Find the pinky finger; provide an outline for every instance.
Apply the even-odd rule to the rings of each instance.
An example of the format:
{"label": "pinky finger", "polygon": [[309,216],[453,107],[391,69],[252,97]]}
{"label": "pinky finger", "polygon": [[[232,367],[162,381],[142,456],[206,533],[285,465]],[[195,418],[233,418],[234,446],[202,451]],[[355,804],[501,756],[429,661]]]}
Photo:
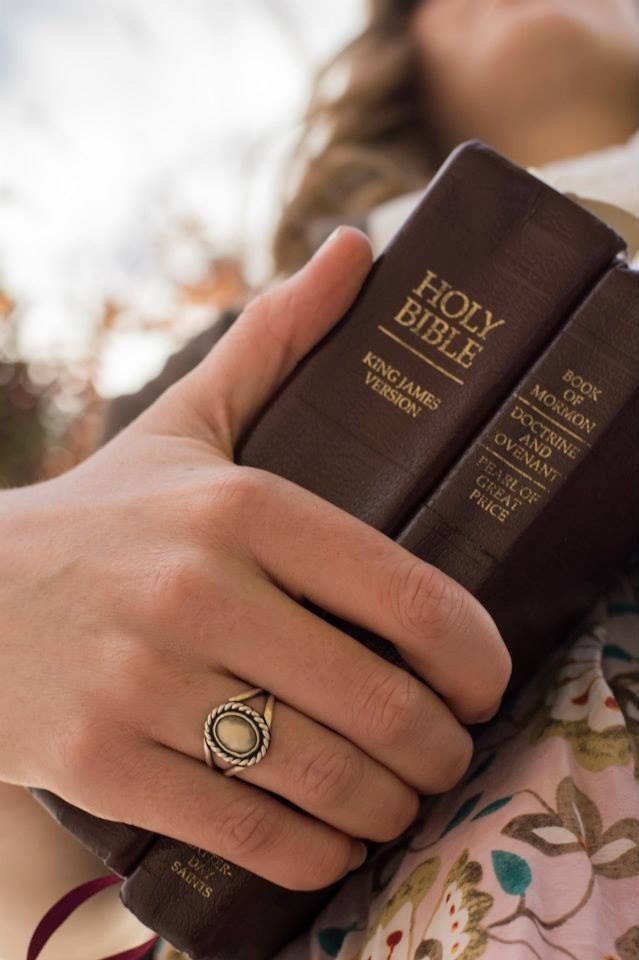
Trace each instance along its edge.
{"label": "pinky finger", "polygon": [[225,777],[205,764],[158,743],[145,741],[135,762],[135,768],[128,771],[120,769],[122,788],[115,791],[106,811],[98,815],[125,822],[199,847],[270,881],[293,890],[313,890],[331,885],[357,866],[361,860],[359,841],[313,817],[291,808],[264,791],[235,777]]}

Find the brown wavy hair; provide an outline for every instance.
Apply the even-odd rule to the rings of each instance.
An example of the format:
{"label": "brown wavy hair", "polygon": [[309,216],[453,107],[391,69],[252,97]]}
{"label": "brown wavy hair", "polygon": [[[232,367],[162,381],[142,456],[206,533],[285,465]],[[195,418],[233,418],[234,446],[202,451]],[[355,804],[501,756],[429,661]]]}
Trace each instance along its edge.
{"label": "brown wavy hair", "polygon": [[[309,257],[333,221],[354,222],[370,207],[403,193],[424,187],[444,157],[424,110],[424,66],[420,63],[408,28],[410,16],[423,0],[369,0],[369,15],[365,28],[316,72],[309,102],[302,118],[302,129],[287,166],[286,179],[290,182],[298,181],[291,196],[284,201],[272,240],[273,273],[280,276],[295,272]],[[345,79],[340,90],[333,90],[341,75]]]}

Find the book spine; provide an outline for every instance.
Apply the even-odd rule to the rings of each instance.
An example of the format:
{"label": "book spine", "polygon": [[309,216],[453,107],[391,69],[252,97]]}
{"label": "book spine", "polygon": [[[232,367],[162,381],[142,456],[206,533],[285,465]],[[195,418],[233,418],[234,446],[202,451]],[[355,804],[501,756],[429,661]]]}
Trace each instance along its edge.
{"label": "book spine", "polygon": [[122,903],[144,923],[194,960],[269,960],[308,924],[335,893],[342,881],[319,890],[294,891],[270,882],[210,852],[167,837],[158,837],[143,859],[123,883],[119,895]]}
{"label": "book spine", "polygon": [[625,246],[623,240],[589,212],[480,142],[472,140],[455,149],[432,180],[415,210],[375,261],[356,300],[346,314],[302,360],[239,439],[235,451],[236,463],[268,470],[301,485],[392,536],[421,503],[558,328]]}
{"label": "book spine", "polygon": [[407,523],[396,539],[407,549],[441,569],[470,590],[485,605],[497,623],[513,657],[512,689],[516,688],[586,610],[639,541],[639,272],[620,264],[609,271],[522,380],[501,410],[495,415],[428,500]]}
{"label": "book spine", "polygon": [[[594,588],[614,571],[600,557],[623,559],[639,539],[639,513],[636,494],[639,471],[639,273],[619,265],[611,269],[544,352],[438,488],[401,531],[397,541],[423,559],[433,563],[477,595],[492,582],[496,583],[491,612],[503,632],[501,609],[505,605],[512,629],[506,640],[516,647],[521,626],[530,616],[530,560],[543,571],[543,595],[532,616],[535,633],[527,638],[538,662],[548,648],[547,629],[557,640],[556,617],[565,625],[576,613],[575,590],[581,602],[592,602]],[[198,855],[189,861],[184,846],[165,839],[157,842],[123,886],[122,900],[141,920],[199,960],[265,960],[290,940],[336,891],[337,886],[309,892],[288,891],[233,865],[225,877],[226,861],[212,874],[208,866],[210,894],[196,904],[181,891],[180,884],[198,885]],[[336,620],[339,625],[371,648],[414,673],[389,642]],[[552,520],[553,550],[540,553],[538,546]],[[517,569],[511,559],[522,541],[521,564]],[[599,552],[594,558],[589,546],[594,532]],[[509,576],[509,592],[503,592],[502,570]]]}

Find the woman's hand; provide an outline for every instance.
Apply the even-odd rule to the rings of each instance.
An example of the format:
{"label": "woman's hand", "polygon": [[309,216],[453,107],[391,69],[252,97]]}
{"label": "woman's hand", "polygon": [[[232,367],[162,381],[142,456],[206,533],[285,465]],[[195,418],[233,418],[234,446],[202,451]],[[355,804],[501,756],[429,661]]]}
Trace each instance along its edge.
{"label": "woman's hand", "polygon": [[[371,265],[370,244],[355,228],[344,228],[301,271],[251,302],[202,363],[103,448],[61,478],[0,494],[0,676],[0,780],[45,788],[99,816],[144,827],[209,850],[292,890],[329,886],[353,866],[358,836],[381,841],[399,836],[418,813],[418,792],[441,792],[453,786],[468,768],[473,742],[462,724],[488,718],[497,708],[510,674],[510,659],[492,619],[473,597],[456,583],[363,522],[282,477],[233,463],[234,441],[294,366],[346,311]],[[210,709],[248,687],[262,687],[276,695],[271,744],[265,759],[230,778],[207,768],[202,753],[203,723]],[[302,597],[390,639],[432,688],[392,665],[300,605]],[[286,796],[305,813],[279,802]]]}

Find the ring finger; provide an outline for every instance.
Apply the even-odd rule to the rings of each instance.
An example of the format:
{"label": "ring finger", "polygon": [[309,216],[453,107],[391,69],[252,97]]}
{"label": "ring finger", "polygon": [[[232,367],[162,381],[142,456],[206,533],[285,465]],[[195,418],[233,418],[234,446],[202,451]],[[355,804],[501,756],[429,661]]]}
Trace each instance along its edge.
{"label": "ring finger", "polygon": [[[257,763],[243,768],[232,777],[248,782],[288,800],[308,813],[354,837],[383,841],[398,837],[418,815],[419,795],[386,767],[369,756],[351,742],[280,700],[275,699],[270,743],[264,758]],[[211,710],[235,695],[251,688],[244,680],[205,670],[202,674],[183,678],[188,683],[189,695],[181,698],[173,696],[162,712],[161,722],[144,731],[166,746],[204,762],[202,737],[205,719]],[[263,714],[267,694],[260,692],[243,703]],[[215,756],[214,763],[225,769],[231,765]],[[163,681],[176,690],[175,677],[165,677]]]}

